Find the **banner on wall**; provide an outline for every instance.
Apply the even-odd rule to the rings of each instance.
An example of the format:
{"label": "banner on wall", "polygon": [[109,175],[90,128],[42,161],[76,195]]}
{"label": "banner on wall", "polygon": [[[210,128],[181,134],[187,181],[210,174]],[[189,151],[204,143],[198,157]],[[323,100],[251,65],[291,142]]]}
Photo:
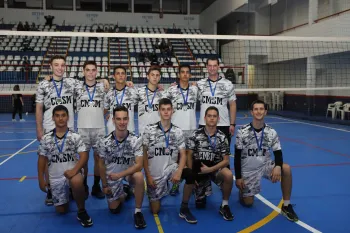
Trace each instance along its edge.
{"label": "banner on wall", "polygon": [[89,22],[92,24],[96,23],[99,15],[95,13],[87,13],[86,16]]}

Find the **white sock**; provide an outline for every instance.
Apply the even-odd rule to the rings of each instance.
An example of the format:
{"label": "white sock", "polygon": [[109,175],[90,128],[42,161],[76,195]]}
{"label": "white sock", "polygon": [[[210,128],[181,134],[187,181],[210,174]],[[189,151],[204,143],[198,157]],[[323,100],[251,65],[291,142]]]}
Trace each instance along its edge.
{"label": "white sock", "polygon": [[288,206],[290,204],[290,200],[284,200],[284,206]]}
{"label": "white sock", "polygon": [[222,207],[226,205],[228,205],[228,200],[223,200],[222,203]]}
{"label": "white sock", "polygon": [[141,210],[140,208],[135,208],[135,214],[142,211]]}

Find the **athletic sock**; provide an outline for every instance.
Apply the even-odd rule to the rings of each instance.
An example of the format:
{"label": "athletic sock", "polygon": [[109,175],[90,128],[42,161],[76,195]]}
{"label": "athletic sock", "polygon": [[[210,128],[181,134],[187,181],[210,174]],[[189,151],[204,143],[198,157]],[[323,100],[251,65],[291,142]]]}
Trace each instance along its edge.
{"label": "athletic sock", "polygon": [[95,174],[94,179],[94,186],[99,186],[100,180],[100,176],[96,176]]}
{"label": "athletic sock", "polygon": [[135,214],[142,211],[141,210],[140,208],[135,208]]}
{"label": "athletic sock", "polygon": [[284,200],[283,206],[284,205],[286,207],[290,204],[290,200]]}
{"label": "athletic sock", "polygon": [[228,200],[223,200],[222,203],[222,207],[226,205],[228,205]]}
{"label": "athletic sock", "polygon": [[188,203],[184,202],[181,203],[181,208],[188,208]]}

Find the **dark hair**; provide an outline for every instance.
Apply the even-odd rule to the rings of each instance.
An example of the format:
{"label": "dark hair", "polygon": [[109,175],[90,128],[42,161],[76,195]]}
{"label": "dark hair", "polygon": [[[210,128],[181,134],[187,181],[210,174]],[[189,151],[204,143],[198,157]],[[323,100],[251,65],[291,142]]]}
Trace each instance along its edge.
{"label": "dark hair", "polygon": [[54,115],[57,111],[64,111],[68,114],[66,115],[69,116],[69,112],[67,108],[65,106],[61,105],[57,105],[53,110],[52,113],[53,117]]}
{"label": "dark hair", "polygon": [[20,89],[19,85],[17,83],[13,88],[14,91],[19,91]]}
{"label": "dark hair", "polygon": [[265,111],[267,108],[266,103],[264,101],[260,100],[256,100],[252,102],[251,106],[251,110],[253,110],[255,104],[263,104],[264,106]]}
{"label": "dark hair", "polygon": [[88,61],[85,61],[83,65],[83,69],[85,69],[87,65],[94,65],[97,70],[97,63],[95,61],[91,60],[86,60]]}
{"label": "dark hair", "polygon": [[162,105],[171,105],[172,108],[173,106],[171,100],[167,98],[163,98],[159,100],[159,109],[160,109]]}
{"label": "dark hair", "polygon": [[114,66],[113,73],[114,74],[115,74],[117,69],[123,69],[126,75],[126,71],[127,72],[125,67],[123,66],[116,66],[115,68]]}
{"label": "dark hair", "polygon": [[209,60],[216,61],[217,61],[218,66],[220,63],[218,58],[216,57],[211,57],[207,59],[206,65],[208,65],[209,61]]}
{"label": "dark hair", "polygon": [[219,116],[219,112],[217,108],[218,107],[213,106],[209,106],[205,111],[205,116],[206,116],[208,111],[212,110],[216,111],[218,116]]}
{"label": "dark hair", "polygon": [[128,110],[125,106],[121,105],[116,106],[113,110],[113,117],[114,117],[116,112],[127,112],[127,116],[128,114]]}
{"label": "dark hair", "polygon": [[64,56],[58,55],[54,55],[50,60],[50,64],[52,64],[54,60],[64,60],[66,63],[66,58]]}
{"label": "dark hair", "polygon": [[161,75],[161,69],[157,66],[151,66],[148,71],[147,74],[147,75],[151,75],[149,74],[153,71],[158,71]]}
{"label": "dark hair", "polygon": [[190,65],[180,65],[178,68],[178,72],[180,73],[182,68],[188,68],[191,73],[191,69]]}

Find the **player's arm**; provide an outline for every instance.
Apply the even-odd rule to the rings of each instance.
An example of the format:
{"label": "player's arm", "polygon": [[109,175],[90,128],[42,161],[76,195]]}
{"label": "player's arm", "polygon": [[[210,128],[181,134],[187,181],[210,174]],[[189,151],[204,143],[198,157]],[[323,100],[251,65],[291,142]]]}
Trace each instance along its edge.
{"label": "player's arm", "polygon": [[210,168],[210,172],[213,172],[226,167],[229,165],[229,154],[228,156],[227,154],[223,156],[223,160],[217,164],[211,167]]}
{"label": "player's arm", "polygon": [[107,183],[106,170],[105,162],[103,158],[99,158],[99,170],[102,183],[102,186],[103,188],[107,187]]}
{"label": "player's arm", "polygon": [[45,169],[46,165],[48,162],[48,160],[46,156],[38,154],[38,162],[37,166],[38,176],[39,185],[40,189],[44,192],[48,192],[46,190],[45,173]]}
{"label": "player's arm", "polygon": [[36,118],[36,125],[37,139],[40,141],[43,135],[43,103],[36,103],[36,114],[35,112]]}
{"label": "player's arm", "polygon": [[281,173],[283,164],[283,156],[280,143],[278,136],[276,132],[274,132],[274,136],[273,137],[271,146],[274,154],[275,160],[275,167],[273,170],[271,175],[272,177],[271,179],[273,183],[280,181],[281,177]]}
{"label": "player's arm", "polygon": [[241,190],[245,188],[244,182],[242,178],[242,174],[241,157],[243,146],[242,139],[242,135],[241,130],[238,130],[236,138],[235,150],[234,159],[234,163],[236,182],[236,187]]}
{"label": "player's arm", "polygon": [[113,180],[117,180],[123,177],[129,176],[134,174],[134,173],[138,172],[142,170],[143,162],[143,156],[137,156],[135,160],[135,164],[127,169],[121,172],[116,174],[117,173],[111,173],[109,177]]}
{"label": "player's arm", "polygon": [[109,120],[110,114],[109,115],[110,104],[111,106],[109,95],[111,93],[107,93],[104,97],[104,115],[106,120]]}
{"label": "player's arm", "polygon": [[232,100],[230,101],[229,101],[230,117],[230,132],[232,136],[234,135],[234,131],[236,119],[237,108],[236,104],[236,100]]}
{"label": "player's arm", "polygon": [[187,158],[186,156],[187,163],[187,167],[191,169],[192,169],[193,165],[193,151],[191,150],[187,150]]}
{"label": "player's arm", "polygon": [[147,182],[147,185],[153,188],[156,188],[156,186],[154,182],[153,178],[150,173],[148,162],[148,147],[144,145],[143,146],[143,165],[146,178]]}
{"label": "player's arm", "polygon": [[78,162],[72,169],[68,170],[65,171],[64,174],[66,178],[70,179],[72,178],[81,171],[82,168],[87,164],[88,158],[88,153],[87,151],[83,151],[78,153],[79,154],[79,158]]}

